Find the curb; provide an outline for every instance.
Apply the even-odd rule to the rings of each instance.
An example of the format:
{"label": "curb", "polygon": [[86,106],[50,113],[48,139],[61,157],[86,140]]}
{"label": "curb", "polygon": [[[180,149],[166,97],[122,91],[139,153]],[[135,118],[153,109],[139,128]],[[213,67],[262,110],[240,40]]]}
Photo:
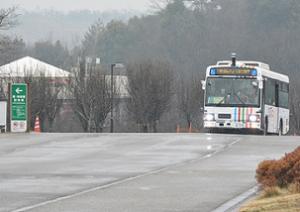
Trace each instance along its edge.
{"label": "curb", "polygon": [[259,186],[254,186],[254,187],[241,194],[234,198],[226,202],[211,212],[229,212],[233,210],[235,208],[240,204],[249,198],[257,193],[259,189]]}

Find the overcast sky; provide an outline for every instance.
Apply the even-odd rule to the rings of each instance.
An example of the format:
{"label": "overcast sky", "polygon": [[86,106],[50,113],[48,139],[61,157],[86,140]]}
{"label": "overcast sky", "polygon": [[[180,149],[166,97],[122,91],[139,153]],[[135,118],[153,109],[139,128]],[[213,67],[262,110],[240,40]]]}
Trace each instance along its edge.
{"label": "overcast sky", "polygon": [[4,8],[14,6],[19,6],[20,9],[34,10],[38,8],[45,9],[45,8],[50,9],[54,9],[66,11],[71,10],[80,10],[84,9],[99,10],[103,11],[106,10],[137,10],[146,11],[149,6],[149,0],[1,0],[1,5],[0,7]]}

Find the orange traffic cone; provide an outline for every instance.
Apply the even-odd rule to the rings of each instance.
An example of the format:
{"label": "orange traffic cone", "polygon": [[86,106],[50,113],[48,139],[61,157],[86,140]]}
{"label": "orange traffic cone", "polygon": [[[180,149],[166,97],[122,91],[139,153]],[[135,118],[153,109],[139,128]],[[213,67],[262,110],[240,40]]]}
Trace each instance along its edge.
{"label": "orange traffic cone", "polygon": [[39,133],[41,132],[40,125],[39,117],[37,116],[36,116],[34,128],[34,132]]}

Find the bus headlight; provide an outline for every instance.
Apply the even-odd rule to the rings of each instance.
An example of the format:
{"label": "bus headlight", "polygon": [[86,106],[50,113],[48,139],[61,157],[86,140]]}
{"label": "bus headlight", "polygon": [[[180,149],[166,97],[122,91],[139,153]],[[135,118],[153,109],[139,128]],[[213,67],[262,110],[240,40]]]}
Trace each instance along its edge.
{"label": "bus headlight", "polygon": [[206,121],[213,121],[214,119],[214,115],[212,114],[205,114],[204,119]]}
{"label": "bus headlight", "polygon": [[257,115],[250,115],[249,117],[249,121],[252,122],[259,122],[260,120],[259,116]]}

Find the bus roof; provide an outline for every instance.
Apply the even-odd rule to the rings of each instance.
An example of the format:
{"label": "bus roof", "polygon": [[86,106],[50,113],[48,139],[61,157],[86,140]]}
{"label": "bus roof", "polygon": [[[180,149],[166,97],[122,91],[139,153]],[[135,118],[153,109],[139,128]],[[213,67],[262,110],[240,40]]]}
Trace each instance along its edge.
{"label": "bus roof", "polygon": [[263,77],[267,77],[278,80],[284,82],[289,83],[289,77],[286,75],[282,74],[269,70],[261,69],[261,72]]}
{"label": "bus roof", "polygon": [[[281,81],[288,83],[289,83],[289,77],[286,75],[275,72],[270,70],[270,66],[268,64],[256,61],[236,61],[236,65],[237,67],[250,68],[255,68],[260,72],[262,77],[267,77]],[[207,76],[208,76],[210,72],[210,68],[215,67],[231,67],[232,61],[226,60],[222,61],[218,61],[216,65],[209,66],[207,72]]]}
{"label": "bus roof", "polygon": [[[270,70],[270,66],[268,64],[256,61],[236,61],[237,66],[244,67],[258,67],[268,70]],[[225,60],[223,61],[219,61],[217,62],[217,66],[231,66],[232,62],[232,61]]]}

